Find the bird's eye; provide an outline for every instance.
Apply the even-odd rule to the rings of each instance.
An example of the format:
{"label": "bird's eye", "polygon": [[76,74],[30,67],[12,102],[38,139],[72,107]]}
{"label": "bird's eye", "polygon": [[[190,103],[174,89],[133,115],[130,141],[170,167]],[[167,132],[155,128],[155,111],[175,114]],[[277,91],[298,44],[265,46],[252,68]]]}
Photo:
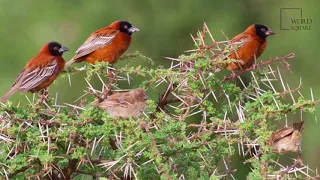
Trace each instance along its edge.
{"label": "bird's eye", "polygon": [[128,26],[126,25],[123,27],[126,29],[128,29]]}
{"label": "bird's eye", "polygon": [[52,48],[56,51],[60,49],[57,47]]}
{"label": "bird's eye", "polygon": [[261,31],[264,32],[267,30],[264,28],[262,28]]}

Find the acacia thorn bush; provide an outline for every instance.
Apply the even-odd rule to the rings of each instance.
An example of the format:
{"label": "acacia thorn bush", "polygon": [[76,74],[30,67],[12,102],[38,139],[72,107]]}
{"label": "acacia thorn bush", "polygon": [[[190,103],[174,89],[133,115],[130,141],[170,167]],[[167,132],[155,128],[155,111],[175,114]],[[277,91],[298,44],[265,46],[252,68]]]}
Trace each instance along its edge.
{"label": "acacia thorn bush", "polygon": [[[292,90],[280,73],[287,70],[287,66],[277,66],[282,64],[287,65],[289,60],[294,62],[295,53],[256,62],[256,66],[241,70],[234,75],[225,70],[216,73],[217,68],[221,68],[226,63],[238,61],[231,59],[224,60],[237,48],[228,41],[215,41],[205,24],[203,30],[192,37],[196,49],[182,53],[179,57],[166,59],[172,62],[170,67],[154,66],[148,68],[141,64],[137,66],[126,66],[114,69],[104,62],[86,67],[88,87],[83,89],[86,94],[72,104],[59,105],[51,95],[45,102],[31,101],[25,105],[8,102],[0,106],[0,176],[4,179],[152,179],[235,179],[237,171],[233,161],[235,156],[241,156],[242,163],[250,168],[247,179],[315,178],[319,176],[301,162],[294,161],[290,166],[281,165],[278,160],[283,154],[277,154],[267,142],[273,132],[277,130],[276,124],[281,121],[286,121],[288,115],[302,112],[313,113],[318,101],[304,98],[299,91],[300,86]],[[106,97],[108,93],[113,93],[121,90],[120,83],[128,83],[131,88],[142,87],[146,89],[149,96],[156,97],[147,101],[147,108],[141,117],[127,119],[113,119],[104,111],[91,105],[96,97]],[[122,57],[120,61],[126,61],[139,59],[149,63],[153,60],[137,52]],[[99,79],[103,88],[99,89],[91,84],[92,78]],[[72,76],[76,69],[69,69],[65,76]],[[139,79],[139,83],[131,84],[134,79]],[[111,78],[110,73],[115,74]],[[298,156],[293,154],[294,159]]]}

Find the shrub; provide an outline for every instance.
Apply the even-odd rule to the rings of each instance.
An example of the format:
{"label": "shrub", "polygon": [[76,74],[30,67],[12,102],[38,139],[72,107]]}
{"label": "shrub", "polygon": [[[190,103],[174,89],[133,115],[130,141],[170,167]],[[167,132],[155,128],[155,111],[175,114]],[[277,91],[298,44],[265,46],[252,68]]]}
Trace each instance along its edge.
{"label": "shrub", "polygon": [[[251,169],[247,176],[248,179],[274,179],[283,177],[292,178],[316,177],[317,175],[301,162],[300,156],[287,168],[276,162],[282,154],[277,154],[268,143],[278,121],[286,121],[289,114],[302,111],[312,113],[318,101],[304,99],[299,91],[300,86],[293,90],[285,84],[279,67],[275,68],[269,65],[281,61],[285,66],[284,70],[288,69],[288,60],[295,58],[295,53],[261,62],[254,67],[241,70],[235,75],[223,77],[223,72],[216,73],[217,68],[228,62],[237,61],[231,59],[223,60],[238,47],[230,46],[229,41],[219,42],[215,41],[205,24],[202,32],[198,32],[197,37],[192,37],[196,48],[176,58],[166,58],[173,62],[169,68],[160,67],[128,66],[113,70],[105,62],[86,68],[88,87],[86,95],[69,107],[58,106],[52,97],[45,102],[37,102],[19,106],[10,102],[1,105],[0,134],[0,173],[3,178],[12,179],[80,179],[84,178],[117,179],[232,179],[237,169],[230,167],[233,162],[232,158],[238,154],[242,156],[243,163],[249,165]],[[144,87],[150,95],[154,96],[160,93],[159,98],[147,100],[147,109],[142,117],[125,119],[113,119],[105,112],[91,104],[95,97],[104,98],[109,94],[120,89],[119,85],[121,81],[129,83],[131,87]],[[124,56],[121,60],[138,59],[148,62],[153,61],[137,52]],[[99,77],[103,87],[100,92],[90,84],[91,77]],[[138,79],[139,84],[130,83],[132,79]],[[112,77],[109,73],[116,73]]]}

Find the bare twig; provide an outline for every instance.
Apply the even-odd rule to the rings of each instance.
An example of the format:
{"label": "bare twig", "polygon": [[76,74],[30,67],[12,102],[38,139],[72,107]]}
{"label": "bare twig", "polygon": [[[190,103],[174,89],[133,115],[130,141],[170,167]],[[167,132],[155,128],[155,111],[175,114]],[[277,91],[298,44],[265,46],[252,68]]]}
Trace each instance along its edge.
{"label": "bare twig", "polygon": [[167,89],[166,90],[159,98],[157,109],[158,113],[159,112],[162,110],[164,110],[166,105],[177,102],[179,102],[181,101],[177,98],[168,99],[169,96],[173,90],[173,84],[171,84],[173,83],[169,84]]}
{"label": "bare twig", "polygon": [[284,175],[288,174],[290,170],[294,169],[296,166],[301,164],[302,162],[300,155],[301,156],[300,154],[295,161],[296,162],[285,170],[280,173],[280,175],[281,179]]}

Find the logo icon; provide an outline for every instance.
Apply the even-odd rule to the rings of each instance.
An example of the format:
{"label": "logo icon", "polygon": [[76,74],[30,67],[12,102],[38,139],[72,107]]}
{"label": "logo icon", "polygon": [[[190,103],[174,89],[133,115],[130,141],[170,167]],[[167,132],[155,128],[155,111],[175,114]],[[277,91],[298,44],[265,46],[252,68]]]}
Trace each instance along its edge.
{"label": "logo icon", "polygon": [[308,18],[304,18],[302,8],[281,8],[280,11],[280,29],[283,30],[305,31],[313,30],[312,29],[312,19]]}

